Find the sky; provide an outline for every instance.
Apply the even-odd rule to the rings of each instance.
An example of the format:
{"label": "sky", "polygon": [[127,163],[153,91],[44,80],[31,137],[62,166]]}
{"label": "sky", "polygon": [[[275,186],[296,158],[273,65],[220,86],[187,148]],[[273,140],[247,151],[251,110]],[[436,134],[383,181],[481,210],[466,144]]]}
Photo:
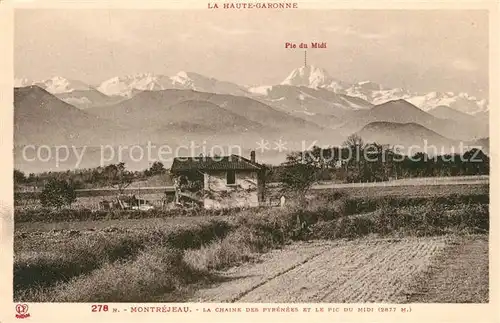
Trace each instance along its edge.
{"label": "sky", "polygon": [[15,13],[15,76],[38,80],[59,76],[84,81],[94,86],[111,77],[148,72],[167,75],[173,75],[180,71],[188,71],[244,85],[275,85],[284,80],[293,69],[303,65],[303,49],[285,49],[285,42],[327,42],[327,49],[308,49],[308,63],[326,69],[332,77],[348,82],[369,80],[390,87],[400,87],[419,92],[465,92],[487,99],[488,87],[488,11],[460,10],[269,10],[230,11],[205,9],[199,10],[68,9],[17,9]]}

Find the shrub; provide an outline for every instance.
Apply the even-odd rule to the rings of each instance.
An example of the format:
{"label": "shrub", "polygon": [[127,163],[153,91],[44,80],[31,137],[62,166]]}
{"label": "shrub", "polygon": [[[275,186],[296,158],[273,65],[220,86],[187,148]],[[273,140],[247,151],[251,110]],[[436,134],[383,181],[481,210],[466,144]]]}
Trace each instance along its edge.
{"label": "shrub", "polygon": [[87,275],[76,278],[66,284],[58,286],[53,293],[52,299],[59,302],[147,302],[154,301],[156,295],[174,291],[194,279],[199,273],[194,272],[183,260],[183,254],[181,250],[167,247],[155,247],[143,251],[138,255],[137,259],[119,263],[107,264]]}
{"label": "shrub", "polygon": [[374,221],[368,217],[360,216],[355,217],[345,217],[332,221],[323,222],[323,221],[317,223],[313,227],[314,236],[318,238],[331,240],[334,239],[340,239],[344,238],[348,239],[352,239],[376,232]]}
{"label": "shrub", "polygon": [[76,193],[72,185],[63,180],[51,179],[45,186],[43,190],[40,195],[40,201],[43,207],[53,207],[60,208],[65,205],[70,205],[76,201]]}
{"label": "shrub", "polygon": [[214,270],[212,269],[218,270],[233,266],[249,260],[259,250],[260,246],[256,241],[259,237],[252,234],[249,230],[240,229],[231,233],[225,238],[218,241],[215,241],[199,249],[186,251],[184,258],[187,264],[196,269],[201,271]]}
{"label": "shrub", "polygon": [[469,228],[475,231],[482,232],[489,231],[489,210],[488,205],[481,204],[479,205],[467,205],[457,210],[452,211],[449,217],[449,221],[460,228]]}

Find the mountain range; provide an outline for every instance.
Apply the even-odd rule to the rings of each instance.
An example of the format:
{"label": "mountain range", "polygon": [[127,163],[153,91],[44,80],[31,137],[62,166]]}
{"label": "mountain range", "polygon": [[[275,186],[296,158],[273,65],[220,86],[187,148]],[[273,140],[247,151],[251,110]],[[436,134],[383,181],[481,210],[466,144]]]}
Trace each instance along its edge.
{"label": "mountain range", "polygon": [[[304,66],[292,71],[281,84],[251,87],[218,80],[195,73],[180,72],[170,77],[150,73],[112,78],[94,87],[79,81],[57,77],[37,82],[25,79],[16,79],[14,107],[15,145],[55,145],[66,144],[81,146],[106,144],[114,146],[152,142],[176,145],[192,140],[209,144],[239,145],[246,149],[254,149],[257,141],[266,140],[271,143],[284,139],[288,150],[303,149],[303,141],[320,145],[340,145],[350,133],[357,133],[367,142],[375,141],[383,144],[420,145],[425,138],[427,144],[450,147],[460,142],[489,144],[489,110],[487,101],[464,94],[440,93],[416,94],[403,89],[386,89],[374,82],[347,83],[330,77],[324,69],[312,66]],[[285,151],[272,156],[284,160]]]}
{"label": "mountain range", "polygon": [[[472,115],[489,111],[488,100],[483,98],[477,98],[466,93],[438,92],[420,93],[401,88],[388,88],[376,83],[369,81],[354,83],[344,82],[331,77],[325,69],[313,66],[303,66],[293,70],[280,84],[265,86],[247,86],[219,80],[196,73],[182,71],[172,76],[150,73],[146,73],[114,77],[104,81],[98,85],[93,86],[77,80],[71,80],[60,76],[56,76],[46,80],[35,81],[24,78],[17,78],[14,82],[14,87],[21,87],[31,85],[37,85],[64,100],[80,99],[82,104],[76,100],[72,102],[78,107],[102,106],[106,99],[113,98],[112,104],[124,98],[129,98],[139,92],[147,90],[152,91],[170,89],[190,89],[195,91],[265,98],[275,101],[281,98],[276,92],[276,85],[295,87],[304,87],[316,90],[322,90],[361,99],[373,105],[381,104],[392,100],[403,99],[426,111],[438,106],[447,106],[455,110]],[[87,99],[83,101],[84,93],[89,93]]]}

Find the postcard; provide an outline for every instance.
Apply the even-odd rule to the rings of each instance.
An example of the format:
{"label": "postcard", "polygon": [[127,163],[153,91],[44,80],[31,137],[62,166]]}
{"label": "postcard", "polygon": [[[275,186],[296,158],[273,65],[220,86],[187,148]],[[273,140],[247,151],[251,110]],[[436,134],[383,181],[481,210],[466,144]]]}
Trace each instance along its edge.
{"label": "postcard", "polygon": [[498,2],[422,2],[262,0],[197,1],[0,1],[2,63],[2,149],[1,322],[264,321],[363,322],[500,322],[496,309],[498,299],[498,210],[494,200],[496,159],[493,121],[498,105]]}

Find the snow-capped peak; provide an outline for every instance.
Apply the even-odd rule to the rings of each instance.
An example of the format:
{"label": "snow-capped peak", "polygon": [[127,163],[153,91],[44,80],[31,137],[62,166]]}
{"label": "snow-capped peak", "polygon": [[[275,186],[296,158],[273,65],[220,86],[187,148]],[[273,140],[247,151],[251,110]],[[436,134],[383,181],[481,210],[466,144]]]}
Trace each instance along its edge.
{"label": "snow-capped peak", "polygon": [[284,85],[301,86],[311,87],[315,88],[324,86],[330,84],[333,80],[325,69],[320,68],[315,66],[310,65],[308,66],[303,66],[299,68],[293,70],[285,80],[280,84]]}
{"label": "snow-capped peak", "polygon": [[169,76],[149,73],[138,74],[129,76],[115,77],[103,82],[98,88],[98,90],[108,95],[130,96],[137,90],[141,91],[148,90],[152,91],[156,90],[177,89],[190,89],[198,91],[225,94],[245,95],[245,89],[233,83],[221,81],[192,72],[181,71],[173,76]]}
{"label": "snow-capped peak", "polygon": [[366,90],[378,91],[383,89],[381,85],[377,83],[370,81],[361,81],[354,85],[357,85],[357,87],[362,88]]}
{"label": "snow-capped peak", "polygon": [[471,96],[466,93],[462,93],[456,94],[452,92],[448,92],[444,93],[440,92],[431,92],[424,94],[412,93],[406,100],[425,111],[427,111],[438,106],[446,106],[464,113],[470,114],[474,114],[479,112],[488,110],[488,101],[484,99],[480,100],[473,96]]}
{"label": "snow-capped peak", "polygon": [[31,80],[27,78],[15,78],[14,81],[14,87],[22,87],[29,86],[34,84],[33,80]]}
{"label": "snow-capped peak", "polygon": [[134,90],[138,90],[143,91],[147,90],[151,91],[160,90],[171,88],[171,81],[169,77],[162,75],[151,73],[142,73],[116,77],[111,78],[101,83],[97,89],[103,93],[112,96],[116,95],[123,96],[131,96]]}
{"label": "snow-capped peak", "polygon": [[216,80],[196,73],[183,71],[179,71],[176,75],[170,77],[172,84],[183,87],[190,88],[195,90],[199,87],[206,87],[202,85],[207,85],[207,83],[211,83],[216,82]]}
{"label": "snow-capped peak", "polygon": [[299,86],[303,86],[316,89],[321,88],[327,89],[336,92],[342,92],[347,85],[347,84],[332,77],[329,74],[325,69],[312,65],[307,65],[294,69],[282,83],[281,81],[281,85]]}
{"label": "snow-capped peak", "polygon": [[51,78],[43,81],[36,84],[45,88],[49,92],[55,94],[72,92],[81,90],[82,91],[89,90],[91,87],[87,84],[83,82],[74,80],[70,80],[60,76],[55,76]]}
{"label": "snow-capped peak", "polygon": [[[130,97],[138,91],[154,91],[170,89],[187,89],[204,92],[255,97],[271,102],[278,102],[282,105],[293,104],[289,102],[301,102],[309,104],[314,101],[309,96],[316,96],[320,103],[324,101],[331,103],[336,100],[346,100],[341,97],[335,98],[328,95],[325,90],[344,95],[360,98],[372,104],[381,104],[392,100],[403,99],[408,101],[425,111],[429,110],[437,106],[442,105],[467,113],[472,114],[489,110],[488,100],[476,97],[463,92],[435,92],[421,93],[413,92],[403,88],[389,88],[368,80],[355,83],[343,82],[333,78],[325,69],[312,65],[295,68],[279,86],[268,85],[242,86],[230,82],[222,81],[193,72],[181,71],[172,76],[168,76],[149,72],[110,78],[99,85],[96,89],[109,96],[119,96]],[[67,94],[76,91],[96,90],[84,82],[69,79],[59,76],[55,76],[49,79],[40,81],[33,81],[26,78],[15,78],[14,87],[22,87],[32,85],[38,85],[53,94],[62,94],[63,100],[71,100]],[[300,89],[299,87],[307,87],[314,90]]]}
{"label": "snow-capped peak", "polygon": [[59,76],[53,76],[51,78],[39,81],[35,81],[25,78],[16,78],[14,81],[14,87],[21,87],[25,86],[36,85],[44,89],[53,94],[69,93],[75,91],[83,91],[91,89],[91,86],[83,82],[76,80],[72,80]]}

